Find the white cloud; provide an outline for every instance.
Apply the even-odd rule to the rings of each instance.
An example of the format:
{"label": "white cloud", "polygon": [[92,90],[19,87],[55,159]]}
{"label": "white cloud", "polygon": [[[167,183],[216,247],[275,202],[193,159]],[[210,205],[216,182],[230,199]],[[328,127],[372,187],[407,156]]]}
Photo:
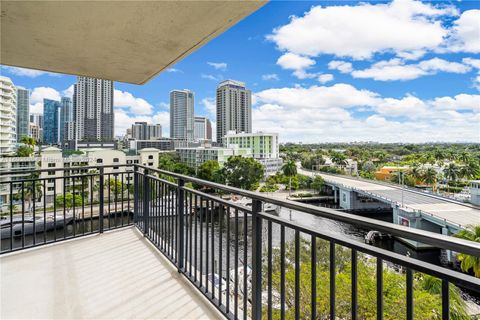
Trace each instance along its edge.
{"label": "white cloud", "polygon": [[33,78],[44,75],[48,75],[58,77],[62,76],[61,75],[61,74],[43,71],[37,70],[18,67],[2,66],[2,69],[5,70],[9,73],[18,76],[23,76]]}
{"label": "white cloud", "polygon": [[183,73],[183,71],[179,69],[173,68],[170,68],[166,69],[166,72],[173,73]]}
{"label": "white cloud", "polygon": [[480,59],[469,58],[465,58],[461,60],[464,64],[469,65],[475,68],[480,70]]}
{"label": "white cloud", "polygon": [[351,75],[355,78],[370,78],[381,81],[406,80],[411,80],[423,76],[435,74],[439,72],[461,73],[465,73],[471,70],[470,66],[456,62],[451,62],[438,58],[433,58],[429,60],[425,60],[415,64],[406,64],[403,60],[396,58],[386,61],[380,61],[372,65],[370,68],[362,70],[352,70]]}
{"label": "white cloud", "polygon": [[318,77],[318,81],[323,84],[331,81],[335,78],[334,77],[332,74],[320,74]]}
{"label": "white cloud", "polygon": [[[430,100],[425,100],[409,95],[399,99],[380,96],[374,92],[359,89],[347,84],[337,84],[327,87],[312,86],[308,87],[280,88],[261,91],[255,94],[257,102],[253,110],[254,130],[281,132],[281,141],[299,141],[308,142],[331,141],[370,141],[395,142],[459,141],[478,141],[478,124],[480,120],[480,95],[461,94],[453,97],[440,97]],[[369,111],[369,115],[363,119],[355,113]]]}
{"label": "white cloud", "polygon": [[300,79],[313,78],[319,75],[315,73],[310,73],[305,70],[312,68],[311,67],[316,63],[314,60],[307,57],[300,56],[296,54],[290,53],[286,53],[277,60],[277,64],[284,69],[290,70],[294,70],[293,75]]}
{"label": "white cloud", "polygon": [[447,42],[445,44],[445,51],[461,52],[480,53],[480,10],[467,10],[462,13],[459,19],[455,21]]}
{"label": "white cloud", "polygon": [[49,99],[59,101],[61,100],[61,96],[58,91],[50,87],[37,87],[32,90],[30,96],[30,112],[32,113],[43,114],[43,99]]}
{"label": "white cloud", "polygon": [[454,16],[459,13],[451,6],[434,5],[412,0],[396,0],[387,4],[382,3],[376,4],[363,3],[353,6],[348,5],[323,7],[319,6],[313,7],[301,17],[292,17],[289,23],[274,30],[267,38],[275,43],[280,50],[304,56],[314,57],[324,54],[330,54],[340,57],[350,57],[356,59],[369,59],[376,53],[387,52],[394,52],[405,57],[420,57],[425,50],[431,50],[441,45],[449,31],[443,27],[438,18],[443,15]]}
{"label": "white cloud", "polygon": [[203,105],[205,109],[211,116],[215,116],[216,114],[216,103],[215,98],[211,97],[208,97],[201,100],[201,104]]}
{"label": "white cloud", "polygon": [[132,94],[128,92],[115,89],[114,92],[114,107],[118,108],[122,108],[128,110],[128,112],[138,115],[143,115],[152,114],[153,106],[145,100],[141,98],[135,98]]}
{"label": "white cloud", "polygon": [[215,81],[220,81],[224,78],[220,75],[217,75],[217,76],[209,74],[201,74],[201,78]]}
{"label": "white cloud", "polygon": [[276,74],[265,74],[261,76],[262,80],[267,81],[273,80],[278,81],[279,79],[278,75]]}
{"label": "white cloud", "polygon": [[227,63],[223,62],[207,62],[207,64],[213,67],[218,70],[225,71],[227,68]]}
{"label": "white cloud", "polygon": [[335,60],[328,62],[328,68],[332,70],[337,70],[341,72],[342,73],[348,73],[352,71],[352,64],[349,62]]}
{"label": "white cloud", "polygon": [[62,91],[63,96],[73,98],[74,90],[74,85],[72,85],[70,86],[66,89]]}

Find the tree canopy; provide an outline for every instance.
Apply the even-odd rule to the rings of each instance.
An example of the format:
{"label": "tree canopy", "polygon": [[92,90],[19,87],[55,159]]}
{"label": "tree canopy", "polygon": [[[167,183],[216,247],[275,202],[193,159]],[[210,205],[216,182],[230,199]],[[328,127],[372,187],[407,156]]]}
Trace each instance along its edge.
{"label": "tree canopy", "polygon": [[262,164],[252,158],[248,158],[240,156],[233,156],[228,158],[221,171],[226,183],[231,186],[248,190],[253,190],[257,188],[259,183],[264,177],[264,168]]}

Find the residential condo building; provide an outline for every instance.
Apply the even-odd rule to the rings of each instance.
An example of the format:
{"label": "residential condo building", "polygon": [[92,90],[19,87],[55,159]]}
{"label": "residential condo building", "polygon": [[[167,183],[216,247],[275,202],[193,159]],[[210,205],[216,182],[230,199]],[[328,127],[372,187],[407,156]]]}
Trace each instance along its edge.
{"label": "residential condo building", "polygon": [[194,135],[194,139],[197,141],[208,140],[212,141],[212,129],[210,120],[206,117],[200,116],[195,116]]}
{"label": "residential condo building", "polygon": [[74,86],[74,93],[73,104],[75,127],[75,139],[78,141],[107,141],[109,142],[114,140],[114,120],[113,99],[114,86],[112,81],[80,76],[79,75],[77,82]]}
{"label": "residential condo building", "polygon": [[17,91],[12,81],[7,77],[0,76],[0,152],[0,156],[7,155],[13,155],[15,146],[17,140],[16,129],[17,115]]}
{"label": "residential condo building", "polygon": [[130,136],[132,139],[145,140],[153,140],[157,139],[162,138],[162,128],[161,124],[149,124],[146,122],[135,122],[132,126],[130,132]]}
{"label": "residential condo building", "polygon": [[193,92],[186,90],[174,90],[170,92],[170,138],[181,139],[188,141],[194,141],[194,96]]}
{"label": "residential condo building", "polygon": [[63,141],[69,141],[74,140],[75,136],[74,114],[73,103],[72,99],[69,97],[62,97],[61,102],[63,109],[62,129],[63,135]]}
{"label": "residential condo building", "polygon": [[247,148],[251,149],[253,158],[260,162],[265,168],[266,175],[272,175],[276,173],[281,169],[283,162],[279,155],[279,148],[278,133],[266,133],[262,132],[252,133],[236,133],[230,130],[224,138],[225,145],[230,148],[236,147],[243,148]]}
{"label": "residential condo building", "polygon": [[29,136],[29,113],[30,107],[29,90],[21,87],[17,87],[17,121],[16,125],[17,132],[16,130],[17,141],[20,142],[21,138],[25,136]]}
{"label": "residential condo building", "polygon": [[205,162],[209,160],[217,161],[221,168],[229,157],[238,155],[245,157],[252,157],[251,150],[248,148],[241,148],[233,147],[235,148],[213,147],[188,147],[186,148],[176,148],[176,152],[181,162],[193,168],[196,168]]}
{"label": "residential condo building", "polygon": [[224,142],[223,137],[230,131],[234,131],[237,133],[243,132],[248,133],[252,132],[251,103],[251,91],[246,88],[245,83],[233,80],[227,80],[220,83],[216,92],[216,129],[217,142],[223,144]]}

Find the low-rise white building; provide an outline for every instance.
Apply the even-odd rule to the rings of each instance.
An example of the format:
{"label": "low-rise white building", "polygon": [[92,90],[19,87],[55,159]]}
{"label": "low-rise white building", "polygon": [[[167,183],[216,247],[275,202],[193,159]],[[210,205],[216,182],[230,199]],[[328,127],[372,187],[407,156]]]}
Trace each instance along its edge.
{"label": "low-rise white building", "polygon": [[266,133],[262,132],[252,133],[235,133],[235,131],[231,131],[225,136],[224,140],[227,147],[233,148],[237,147],[242,148],[247,148],[251,149],[253,158],[259,161],[264,166],[266,175],[274,175],[281,169],[283,162],[279,155],[279,150],[278,133]]}
{"label": "low-rise white building", "polygon": [[204,147],[188,148],[177,148],[176,152],[179,157],[181,162],[191,167],[196,168],[205,162],[211,160],[218,161],[221,168],[229,157],[239,155],[245,157],[252,157],[252,153],[250,148],[226,147],[214,147],[202,146]]}

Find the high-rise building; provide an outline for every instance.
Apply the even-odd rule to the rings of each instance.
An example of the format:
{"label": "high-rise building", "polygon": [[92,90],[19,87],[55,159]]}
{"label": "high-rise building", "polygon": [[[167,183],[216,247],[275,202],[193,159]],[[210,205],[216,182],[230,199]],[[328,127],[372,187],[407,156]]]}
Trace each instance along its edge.
{"label": "high-rise building", "polygon": [[0,76],[0,147],[0,155],[10,155],[14,153],[14,149],[16,142],[17,102],[17,91],[12,81],[7,77]]}
{"label": "high-rise building", "polygon": [[159,124],[155,124],[153,125],[146,122],[134,122],[136,123],[132,125],[131,130],[131,138],[139,140],[153,140],[158,139],[162,137],[162,126]]}
{"label": "high-rise building", "polygon": [[30,114],[30,136],[34,138],[39,142],[43,142],[43,115],[41,114],[32,114],[34,113]]}
{"label": "high-rise building", "polygon": [[113,98],[114,85],[112,81],[79,76],[77,82],[74,86],[74,94],[73,103],[75,127],[75,139],[78,141],[114,141],[114,121]]}
{"label": "high-rise building", "polygon": [[29,90],[21,87],[17,87],[17,126],[16,131],[17,139],[18,143],[21,139],[21,138],[25,136],[29,136],[29,107],[30,103],[29,94]]}
{"label": "high-rise building", "polygon": [[42,136],[43,132],[43,130],[36,124],[32,122],[30,122],[29,125],[29,136],[33,138],[38,142],[42,142],[43,138]]}
{"label": "high-rise building", "polygon": [[216,134],[218,143],[223,143],[223,137],[230,131],[235,131],[237,134],[243,132],[248,133],[252,133],[251,104],[251,91],[246,88],[243,82],[232,80],[225,80],[218,85],[216,95],[216,125],[217,129]]}
{"label": "high-rise building", "polygon": [[210,120],[206,117],[200,116],[195,116],[194,137],[195,141],[204,140],[212,140],[212,129]]}
{"label": "high-rise building", "polygon": [[60,101],[57,101],[48,99],[44,99],[44,113],[43,136],[43,143],[48,144],[53,144],[58,145],[62,143],[62,132],[61,127],[63,111],[62,113],[62,105]]}
{"label": "high-rise building", "polygon": [[75,135],[74,116],[73,103],[71,98],[69,97],[62,97],[61,102],[63,110],[62,127],[63,127],[62,132],[63,134],[62,141],[70,141],[75,139]]}
{"label": "high-rise building", "polygon": [[170,138],[181,139],[191,141],[194,139],[194,96],[193,92],[186,90],[174,90],[170,92]]}

